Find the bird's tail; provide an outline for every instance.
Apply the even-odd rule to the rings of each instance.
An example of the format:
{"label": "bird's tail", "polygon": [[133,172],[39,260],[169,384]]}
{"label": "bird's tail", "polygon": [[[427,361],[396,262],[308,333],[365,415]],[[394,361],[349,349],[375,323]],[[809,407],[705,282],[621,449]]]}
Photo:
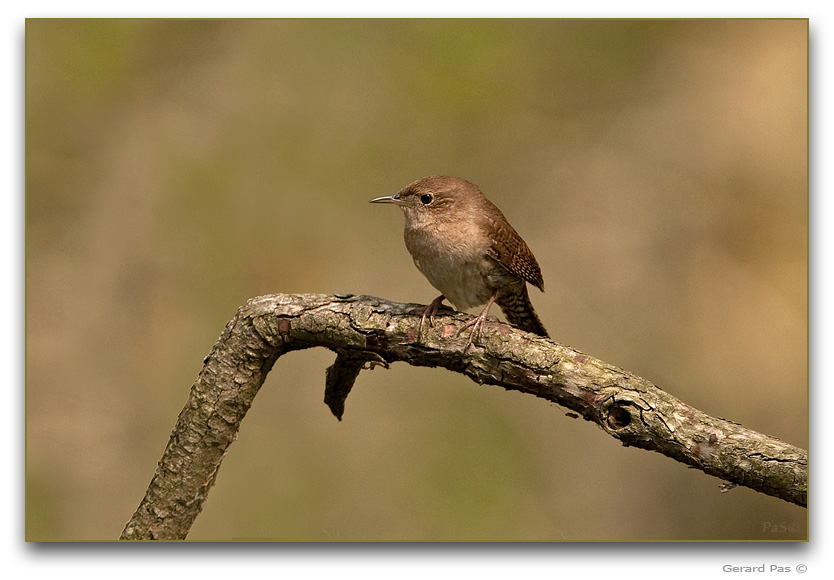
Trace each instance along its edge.
{"label": "bird's tail", "polygon": [[509,323],[521,329],[538,335],[544,337],[550,337],[534,309],[529,297],[526,284],[522,283],[521,292],[509,292],[501,294],[496,297],[496,302],[502,310]]}

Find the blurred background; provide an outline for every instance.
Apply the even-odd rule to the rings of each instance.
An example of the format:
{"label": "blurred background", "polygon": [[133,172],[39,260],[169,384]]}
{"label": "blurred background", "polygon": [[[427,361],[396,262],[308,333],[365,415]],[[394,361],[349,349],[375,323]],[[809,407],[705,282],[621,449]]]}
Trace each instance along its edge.
{"label": "blurred background", "polygon": [[[808,448],[808,281],[807,20],[36,20],[26,22],[26,540],[115,540],[142,498],[201,363],[239,305],[258,294],[308,292],[370,294],[398,301],[428,303],[437,293],[414,267],[402,240],[403,216],[394,208],[367,204],[427,174],[452,174],[472,180],[499,206],[538,257],[548,291],[530,290],[533,303],[554,339],[639,374],[696,408]],[[473,383],[459,374],[401,364],[361,374],[339,423],[323,403],[324,371],[335,355],[320,348],[280,358],[259,394],[188,539],[196,540],[360,541],[805,540],[806,510],[741,487],[719,494],[721,481],[655,453],[623,447],[591,423],[568,418],[563,409],[530,396]]]}

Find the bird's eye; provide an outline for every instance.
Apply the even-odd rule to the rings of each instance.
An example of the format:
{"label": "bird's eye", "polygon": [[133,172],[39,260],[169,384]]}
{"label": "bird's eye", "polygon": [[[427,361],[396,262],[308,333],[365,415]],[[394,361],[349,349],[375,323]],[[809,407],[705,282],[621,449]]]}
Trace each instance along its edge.
{"label": "bird's eye", "polygon": [[428,205],[429,204],[433,201],[433,197],[432,194],[430,194],[426,193],[426,194],[421,195],[420,200],[424,205]]}

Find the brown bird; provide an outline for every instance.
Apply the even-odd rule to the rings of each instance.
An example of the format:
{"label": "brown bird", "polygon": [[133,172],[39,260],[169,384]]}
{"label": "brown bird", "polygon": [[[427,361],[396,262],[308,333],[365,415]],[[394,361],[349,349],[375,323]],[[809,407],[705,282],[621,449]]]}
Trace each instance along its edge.
{"label": "brown bird", "polygon": [[526,331],[548,338],[547,332],[531,304],[526,285],[527,281],[543,291],[544,286],[540,268],[530,249],[497,207],[486,198],[475,184],[460,178],[445,176],[431,176],[413,182],[396,194],[372,199],[371,203],[389,203],[399,205],[405,216],[405,243],[417,267],[441,295],[422,311],[420,330],[428,316],[430,324],[445,298],[461,310],[486,304],[481,314],[462,327],[473,326],[465,351],[482,327],[493,301],[499,305],[510,323]]}

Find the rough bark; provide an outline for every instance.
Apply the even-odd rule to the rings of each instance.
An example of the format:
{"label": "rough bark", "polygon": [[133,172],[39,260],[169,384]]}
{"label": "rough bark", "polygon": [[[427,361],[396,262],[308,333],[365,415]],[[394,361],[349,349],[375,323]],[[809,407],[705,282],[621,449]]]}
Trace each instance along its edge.
{"label": "rough bark", "polygon": [[538,396],[568,408],[627,445],[653,450],[727,481],[728,488],[739,484],[805,507],[807,500],[807,452],[777,439],[696,410],[642,378],[570,348],[499,323],[486,324],[473,346],[464,354],[468,332],[456,333],[469,316],[444,310],[417,340],[419,318],[409,313],[416,305],[394,303],[371,296],[299,294],[255,297],[239,309],[208,356],[174,428],[146,495],[120,536],[125,540],[184,539],[203,505],[230,444],[234,441],[242,420],[277,358],[290,351],[320,346],[335,351],[336,360],[326,373],[325,402],[340,420],[347,395],[362,368],[401,361],[418,366],[441,367],[464,374],[480,384],[492,384]]}

